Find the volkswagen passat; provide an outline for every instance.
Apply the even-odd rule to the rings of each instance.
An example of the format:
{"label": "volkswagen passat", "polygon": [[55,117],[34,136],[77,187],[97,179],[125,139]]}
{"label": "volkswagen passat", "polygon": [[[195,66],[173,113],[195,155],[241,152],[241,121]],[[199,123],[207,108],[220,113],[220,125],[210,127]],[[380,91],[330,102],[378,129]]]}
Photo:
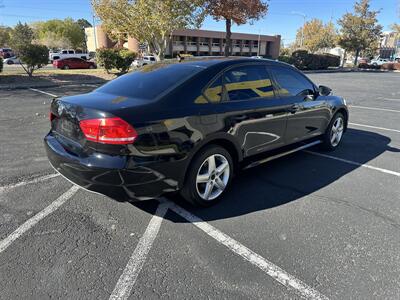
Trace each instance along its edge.
{"label": "volkswagen passat", "polygon": [[322,143],[324,149],[333,150],[339,145],[348,123],[348,112],[344,98],[331,95],[331,90],[323,86],[318,87],[294,67],[274,61],[255,59],[215,59],[177,64],[157,64],[146,66],[141,70],[118,78],[87,94],[57,98],[52,101],[50,114],[51,130],[45,138],[45,145],[49,159],[54,168],[68,179],[86,189],[104,194],[118,200],[155,198],[167,193],[179,191],[185,199],[196,205],[209,206],[218,201],[229,186],[235,172],[243,165],[261,157],[276,154],[279,149],[303,149],[304,144]]}

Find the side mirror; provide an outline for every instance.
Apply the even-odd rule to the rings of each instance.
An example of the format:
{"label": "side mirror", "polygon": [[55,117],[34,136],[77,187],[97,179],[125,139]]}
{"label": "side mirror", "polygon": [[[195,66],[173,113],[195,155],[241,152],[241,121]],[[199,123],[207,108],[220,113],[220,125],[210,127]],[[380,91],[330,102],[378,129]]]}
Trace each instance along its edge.
{"label": "side mirror", "polygon": [[326,86],[320,85],[318,91],[319,89],[319,94],[323,96],[327,96],[331,94],[332,90],[331,88],[330,90],[330,88]]}

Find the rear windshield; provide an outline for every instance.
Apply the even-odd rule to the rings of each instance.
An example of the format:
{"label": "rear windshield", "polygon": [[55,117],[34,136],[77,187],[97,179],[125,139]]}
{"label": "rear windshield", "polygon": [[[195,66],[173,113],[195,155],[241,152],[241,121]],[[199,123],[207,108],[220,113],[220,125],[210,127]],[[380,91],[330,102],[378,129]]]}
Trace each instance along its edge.
{"label": "rear windshield", "polygon": [[155,98],[167,90],[182,82],[201,71],[203,69],[192,65],[176,64],[154,64],[145,66],[140,70],[120,77],[110,82],[95,91],[122,96],[145,99],[151,99]]}

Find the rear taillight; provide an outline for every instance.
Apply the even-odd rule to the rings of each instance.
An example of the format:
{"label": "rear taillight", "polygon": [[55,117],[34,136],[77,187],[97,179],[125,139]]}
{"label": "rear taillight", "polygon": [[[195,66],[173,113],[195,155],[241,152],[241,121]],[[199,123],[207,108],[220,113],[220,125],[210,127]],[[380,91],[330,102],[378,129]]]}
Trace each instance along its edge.
{"label": "rear taillight", "polygon": [[80,127],[86,138],[88,140],[100,143],[109,144],[129,144],[133,143],[137,136],[136,130],[129,124],[125,121],[119,118],[115,117],[116,118],[108,118],[92,119],[84,120],[80,121]]}

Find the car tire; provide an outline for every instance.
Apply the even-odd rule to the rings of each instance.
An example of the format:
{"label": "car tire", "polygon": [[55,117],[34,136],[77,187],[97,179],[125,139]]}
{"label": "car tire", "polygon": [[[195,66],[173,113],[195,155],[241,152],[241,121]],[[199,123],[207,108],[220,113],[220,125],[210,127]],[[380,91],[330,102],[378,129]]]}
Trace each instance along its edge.
{"label": "car tire", "polygon": [[89,65],[89,69],[95,69],[95,66],[93,65]]}
{"label": "car tire", "polygon": [[343,114],[339,112],[334,115],[325,133],[322,138],[322,149],[326,151],[332,151],[336,149],[340,144],[344,133],[346,120]]}
{"label": "car tire", "polygon": [[62,69],[67,70],[71,68],[67,65],[66,65],[62,67],[64,68]]}
{"label": "car tire", "polygon": [[180,192],[183,198],[192,204],[196,206],[208,207],[213,205],[220,201],[223,195],[229,187],[233,176],[233,162],[230,153],[225,149],[216,145],[211,145],[199,151],[193,159],[187,172],[184,185]]}
{"label": "car tire", "polygon": [[8,63],[6,64],[10,65],[14,64],[14,62],[10,60],[6,62]]}

